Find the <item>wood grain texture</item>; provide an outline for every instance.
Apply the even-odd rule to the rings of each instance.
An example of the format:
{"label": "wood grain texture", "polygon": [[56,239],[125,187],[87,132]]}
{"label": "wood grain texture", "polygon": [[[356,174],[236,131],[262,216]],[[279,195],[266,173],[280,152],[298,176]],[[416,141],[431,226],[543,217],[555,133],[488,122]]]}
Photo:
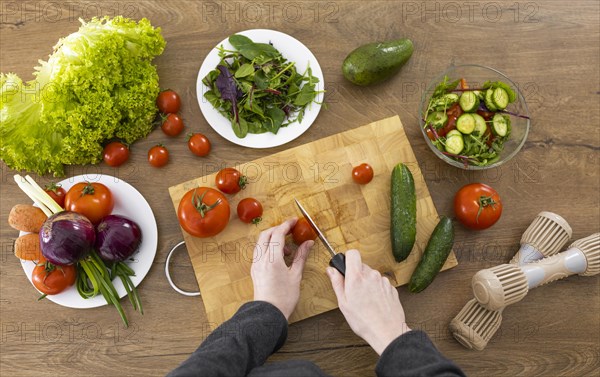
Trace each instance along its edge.
{"label": "wood grain texture", "polygon": [[[133,326],[124,331],[113,308],[74,310],[35,300],[37,296],[11,252],[17,233],[5,224],[12,205],[29,202],[11,181],[14,172],[0,165],[0,376],[111,375],[143,376],[163,375],[184,360],[211,331],[202,299],[181,297],[169,287],[163,274],[167,251],[182,238],[168,190],[173,185],[213,173],[221,167],[238,165],[399,114],[438,213],[452,215],[452,195],[464,184],[481,181],[491,185],[501,193],[505,209],[498,223],[484,232],[472,232],[458,226],[454,250],[460,265],[440,275],[427,290],[415,296],[402,287],[398,289],[410,327],[426,329],[440,350],[473,376],[597,376],[600,364],[600,278],[575,276],[531,291],[524,300],[504,310],[502,327],[483,352],[467,351],[452,338],[446,326],[471,297],[470,280],[478,270],[509,261],[518,247],[520,236],[540,210],[560,213],[572,226],[574,240],[600,230],[600,131],[599,4],[597,0],[460,2],[452,1],[296,1],[292,2],[161,0],[121,1],[66,1],[0,0],[0,72],[16,72],[25,80],[32,79],[32,67],[48,55],[59,38],[77,30],[79,17],[121,14],[136,18],[146,17],[162,29],[168,44],[163,55],[156,60],[162,87],[177,89],[183,98],[182,113],[188,131],[204,132],[211,140],[214,151],[205,159],[190,155],[183,137],[168,139],[158,130],[133,145],[131,160],[118,170],[102,165],[68,167],[67,175],[104,173],[120,177],[138,189],[149,202],[157,218],[160,245],[153,266],[139,288],[146,314],[139,316],[126,301],[124,305]],[[254,28],[271,28],[294,36],[313,52],[323,69],[327,92],[324,100],[329,106],[305,134],[285,146],[265,150],[243,149],[220,138],[208,125],[199,111],[194,87],[201,62],[213,46],[231,33]],[[504,166],[484,172],[468,172],[450,167],[435,157],[425,143],[418,126],[418,108],[422,92],[431,79],[443,71],[452,62],[488,65],[506,73],[522,89],[532,116],[532,128],[523,150]],[[317,362],[328,374],[343,376],[371,376],[378,356],[349,329],[338,309],[290,325],[288,342],[270,361],[304,358]],[[347,53],[363,43],[407,36],[415,43],[415,53],[397,76],[379,86],[359,88],[343,80],[340,66]],[[188,290],[197,288],[195,275],[185,251],[176,255],[172,269],[176,282]],[[172,162],[160,171],[147,165],[146,150],[160,141],[171,150]],[[44,184],[52,177],[35,177]]]}
{"label": "wood grain texture", "polygon": [[[232,210],[230,222],[224,231],[214,237],[202,239],[191,236],[182,230],[188,252],[196,274],[209,322],[217,326],[231,317],[243,303],[253,300],[253,289],[250,270],[253,259],[264,257],[264,251],[253,255],[256,244],[259,232],[288,218],[301,216],[293,200],[297,198],[309,212],[335,249],[342,251],[354,248],[360,250],[364,262],[389,277],[394,287],[406,284],[420,259],[430,236],[438,220],[438,215],[399,117],[395,116],[246,163],[236,167],[251,182],[244,190],[229,199]],[[400,162],[407,165],[414,177],[417,200],[417,237],[411,256],[402,263],[395,263],[391,252],[389,230],[390,216],[390,202],[389,195],[391,171]],[[337,308],[337,301],[325,271],[330,255],[321,243],[317,242],[307,261],[298,305],[290,318],[291,323]],[[254,197],[264,204],[263,222],[256,227],[240,221],[234,211],[239,201],[246,197]],[[190,190],[214,186],[216,172],[169,188],[176,212],[182,197]],[[375,173],[373,180],[368,185],[360,186],[353,182],[351,176],[352,167],[366,161],[370,163]],[[442,270],[457,266],[456,256],[451,252]],[[293,243],[288,238],[287,247],[294,248]]]}

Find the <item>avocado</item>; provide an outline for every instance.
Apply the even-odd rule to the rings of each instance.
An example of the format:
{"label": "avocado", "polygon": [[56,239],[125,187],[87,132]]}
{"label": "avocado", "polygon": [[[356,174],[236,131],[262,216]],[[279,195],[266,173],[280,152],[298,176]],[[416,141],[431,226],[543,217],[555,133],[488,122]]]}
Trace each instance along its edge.
{"label": "avocado", "polygon": [[342,65],[342,69],[344,77],[354,84],[362,86],[375,84],[383,81],[389,78],[398,72],[403,65],[409,60],[413,52],[413,44],[410,39],[404,38],[390,41],[370,43],[359,47],[351,52],[346,58]]}

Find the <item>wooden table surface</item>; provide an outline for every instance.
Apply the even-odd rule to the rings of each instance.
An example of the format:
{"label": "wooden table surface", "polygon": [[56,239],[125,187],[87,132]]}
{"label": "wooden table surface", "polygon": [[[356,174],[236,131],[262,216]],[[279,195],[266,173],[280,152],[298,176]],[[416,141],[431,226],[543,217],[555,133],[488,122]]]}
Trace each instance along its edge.
{"label": "wooden table surface", "polygon": [[[163,375],[184,360],[210,332],[201,298],[183,297],[170,288],[164,275],[166,252],[183,238],[166,188],[224,167],[242,163],[399,113],[437,209],[440,214],[452,214],[452,196],[463,184],[478,181],[490,184],[501,193],[505,207],[501,220],[491,229],[477,233],[458,226],[455,247],[460,266],[441,274],[427,290],[413,296],[404,286],[398,289],[410,327],[426,330],[440,350],[462,367],[467,374],[476,376],[555,375],[598,375],[600,354],[600,290],[598,277],[572,277],[532,291],[523,301],[504,310],[502,327],[483,352],[467,351],[450,336],[448,323],[471,297],[470,279],[477,270],[507,262],[518,248],[520,236],[537,213],[545,209],[561,214],[572,226],[574,240],[600,230],[600,138],[599,3],[595,1],[402,2],[394,1],[201,2],[192,0],[119,2],[0,1],[0,71],[13,72],[28,80],[38,59],[46,58],[59,38],[77,30],[79,17],[121,14],[135,18],[146,17],[162,29],[168,47],[156,61],[162,85],[181,93],[187,130],[204,132],[215,147],[208,158],[196,158],[187,151],[184,136],[168,140],[159,130],[133,145],[131,161],[118,170],[102,165],[68,167],[67,175],[104,173],[114,175],[131,183],[146,197],[156,216],[159,234],[158,251],[151,270],[139,288],[146,314],[141,316],[124,303],[132,325],[124,330],[115,309],[107,307],[85,310],[67,309],[48,301],[36,302],[37,293],[30,285],[11,249],[17,232],[5,224],[12,205],[30,202],[11,180],[14,173],[1,163],[0,376],[36,375],[137,376]],[[253,28],[276,29],[296,37],[313,51],[325,74],[328,107],[306,133],[287,145],[267,150],[243,149],[221,138],[208,125],[199,111],[194,87],[201,62],[213,46],[231,33]],[[426,83],[451,64],[470,63],[492,66],[509,75],[522,89],[533,119],[531,131],[522,152],[504,166],[479,173],[456,169],[437,159],[426,145],[418,127],[418,105]],[[286,345],[269,360],[300,358],[314,361],[328,374],[350,376],[372,375],[377,355],[350,330],[339,310],[334,311],[291,325]],[[347,53],[363,43],[408,36],[415,42],[415,52],[400,74],[382,85],[366,88],[355,87],[342,79],[340,65]],[[157,142],[164,142],[172,152],[172,163],[159,171],[146,163],[146,150]],[[175,258],[173,269],[176,282],[190,291],[197,286],[185,251]],[[52,177],[39,177],[41,183],[49,182]]]}

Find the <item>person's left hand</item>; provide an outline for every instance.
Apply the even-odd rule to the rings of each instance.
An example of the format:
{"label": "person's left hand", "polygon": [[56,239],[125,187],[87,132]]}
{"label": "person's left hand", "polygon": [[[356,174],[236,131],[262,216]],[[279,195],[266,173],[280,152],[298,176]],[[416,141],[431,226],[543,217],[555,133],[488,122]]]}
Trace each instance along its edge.
{"label": "person's left hand", "polygon": [[305,264],[310,248],[314,245],[314,241],[309,240],[301,244],[297,250],[290,267],[287,266],[284,260],[284,250],[285,238],[297,222],[297,219],[290,219],[277,226],[273,227],[261,232],[254,250],[251,271],[254,290],[254,300],[266,301],[274,305],[282,312],[286,319],[292,314],[299,300],[300,292],[300,283]]}

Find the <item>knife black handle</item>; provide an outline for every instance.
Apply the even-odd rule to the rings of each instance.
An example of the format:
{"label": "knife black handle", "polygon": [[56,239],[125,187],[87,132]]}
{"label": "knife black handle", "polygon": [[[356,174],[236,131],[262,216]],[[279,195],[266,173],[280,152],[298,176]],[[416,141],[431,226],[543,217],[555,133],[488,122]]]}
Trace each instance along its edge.
{"label": "knife black handle", "polygon": [[344,276],[345,276],[345,266],[346,268],[345,259],[345,255],[341,253],[337,253],[330,261],[329,264],[330,266],[335,268],[336,269]]}

